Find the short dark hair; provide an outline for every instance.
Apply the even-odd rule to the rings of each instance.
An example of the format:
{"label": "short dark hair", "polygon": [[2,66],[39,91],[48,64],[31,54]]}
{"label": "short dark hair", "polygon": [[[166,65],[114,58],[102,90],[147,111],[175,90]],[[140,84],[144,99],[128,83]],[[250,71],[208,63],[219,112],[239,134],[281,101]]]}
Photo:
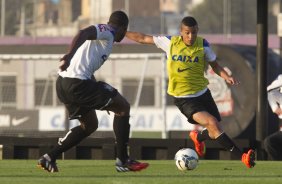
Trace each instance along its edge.
{"label": "short dark hair", "polygon": [[195,18],[190,16],[186,16],[188,17],[184,17],[181,22],[183,24],[186,26],[191,27],[198,25],[198,24]]}
{"label": "short dark hair", "polygon": [[114,11],[110,16],[109,21],[108,23],[112,25],[119,26],[128,26],[129,20],[127,15],[123,11],[117,10],[119,11]]}

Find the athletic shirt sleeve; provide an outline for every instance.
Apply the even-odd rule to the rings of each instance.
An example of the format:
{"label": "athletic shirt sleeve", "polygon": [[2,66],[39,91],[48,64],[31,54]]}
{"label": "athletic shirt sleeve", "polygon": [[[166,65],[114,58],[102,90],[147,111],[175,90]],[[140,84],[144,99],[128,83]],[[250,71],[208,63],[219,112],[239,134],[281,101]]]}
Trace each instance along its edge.
{"label": "athletic shirt sleeve", "polygon": [[205,55],[205,60],[209,62],[212,62],[216,60],[216,55],[211,48],[209,42],[205,39],[204,38],[203,43]]}
{"label": "athletic shirt sleeve", "polygon": [[281,88],[281,92],[282,90],[282,74],[278,75],[278,77],[267,87],[267,91],[269,91],[276,88]]}
{"label": "athletic shirt sleeve", "polygon": [[156,46],[164,51],[168,54],[169,52],[170,43],[171,39],[171,36],[153,36],[153,39]]}

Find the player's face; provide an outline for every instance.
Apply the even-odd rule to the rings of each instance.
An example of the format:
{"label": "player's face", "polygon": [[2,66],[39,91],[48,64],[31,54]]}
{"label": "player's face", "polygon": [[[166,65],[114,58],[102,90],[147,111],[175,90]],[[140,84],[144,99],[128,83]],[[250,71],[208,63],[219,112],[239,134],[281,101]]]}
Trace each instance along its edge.
{"label": "player's face", "polygon": [[122,26],[124,27],[119,27],[116,32],[115,36],[114,41],[119,42],[123,39],[127,31],[127,26]]}
{"label": "player's face", "polygon": [[181,27],[180,33],[182,37],[184,43],[188,46],[189,46],[193,45],[197,37],[198,30],[198,26],[194,26],[192,27],[186,26],[182,24]]}

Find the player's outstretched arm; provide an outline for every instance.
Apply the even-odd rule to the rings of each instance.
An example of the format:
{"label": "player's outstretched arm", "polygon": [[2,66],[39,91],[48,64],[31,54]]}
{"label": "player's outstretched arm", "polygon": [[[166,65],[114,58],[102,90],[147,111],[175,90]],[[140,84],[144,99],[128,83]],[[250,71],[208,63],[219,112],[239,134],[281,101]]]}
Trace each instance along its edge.
{"label": "player's outstretched arm", "polygon": [[97,31],[95,27],[96,26],[90,26],[86,28],[79,31],[78,33],[73,39],[69,49],[68,53],[66,54],[60,59],[61,63],[59,67],[60,70],[62,71],[66,70],[69,65],[71,59],[79,47],[87,40],[95,40],[97,37]]}
{"label": "player's outstretched arm", "polygon": [[215,61],[213,62],[209,62],[210,65],[215,73],[224,79],[228,84],[233,85],[238,85],[240,82],[235,79],[235,78],[231,76]]}
{"label": "player's outstretched arm", "polygon": [[128,38],[139,43],[146,44],[154,44],[153,37],[154,36],[143,34],[144,33],[135,32],[127,31],[126,36]]}

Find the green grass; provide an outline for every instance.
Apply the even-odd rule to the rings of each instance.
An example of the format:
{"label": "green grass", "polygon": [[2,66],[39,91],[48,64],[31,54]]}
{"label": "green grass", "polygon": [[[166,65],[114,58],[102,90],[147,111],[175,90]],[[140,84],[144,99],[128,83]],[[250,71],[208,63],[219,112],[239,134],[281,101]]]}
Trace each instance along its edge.
{"label": "green grass", "polygon": [[212,183],[219,184],[263,184],[267,183],[276,184],[282,184],[282,162],[266,161],[257,161],[256,167],[252,169],[248,169],[239,161],[200,160],[198,167],[192,171],[182,172],[177,169],[173,160],[149,161],[150,165],[147,169],[141,172],[137,172],[119,173],[115,171],[113,160],[58,160],[58,164],[60,171],[59,173],[49,173],[37,168],[35,160],[0,160],[0,184],[55,184],[82,184],[86,183],[93,184],[165,184],[169,183],[174,184],[208,184]]}

